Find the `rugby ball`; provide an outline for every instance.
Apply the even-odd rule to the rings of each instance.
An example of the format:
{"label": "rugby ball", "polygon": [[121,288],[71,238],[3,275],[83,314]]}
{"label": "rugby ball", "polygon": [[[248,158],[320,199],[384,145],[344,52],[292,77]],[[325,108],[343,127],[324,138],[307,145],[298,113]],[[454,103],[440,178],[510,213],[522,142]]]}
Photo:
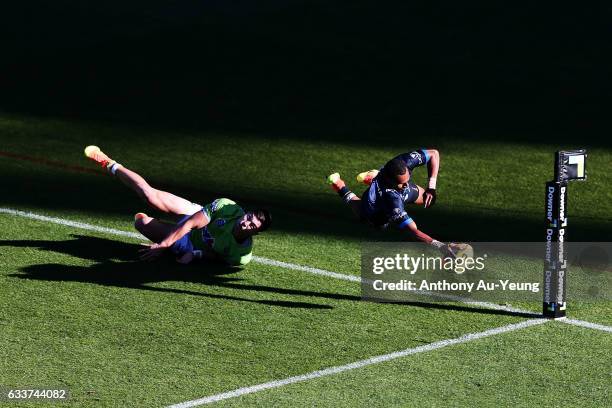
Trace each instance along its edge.
{"label": "rugby ball", "polygon": [[454,244],[450,244],[451,249],[457,258],[473,258],[474,254],[474,252],[472,246],[466,243],[452,243]]}

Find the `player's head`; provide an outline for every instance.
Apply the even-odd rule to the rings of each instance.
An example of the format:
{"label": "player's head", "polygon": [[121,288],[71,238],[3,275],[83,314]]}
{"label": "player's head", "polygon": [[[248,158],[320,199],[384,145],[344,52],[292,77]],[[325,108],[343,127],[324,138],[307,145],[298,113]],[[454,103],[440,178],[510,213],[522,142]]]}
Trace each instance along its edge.
{"label": "player's head", "polygon": [[257,209],[252,211],[246,212],[238,221],[238,228],[240,232],[247,236],[251,236],[263,231],[267,230],[271,224],[271,216],[269,211],[265,209]]}
{"label": "player's head", "polygon": [[386,163],[382,171],[382,177],[384,184],[387,188],[392,188],[398,190],[402,190],[406,188],[408,184],[410,178],[410,174],[407,167],[405,162],[399,158],[394,158]]}

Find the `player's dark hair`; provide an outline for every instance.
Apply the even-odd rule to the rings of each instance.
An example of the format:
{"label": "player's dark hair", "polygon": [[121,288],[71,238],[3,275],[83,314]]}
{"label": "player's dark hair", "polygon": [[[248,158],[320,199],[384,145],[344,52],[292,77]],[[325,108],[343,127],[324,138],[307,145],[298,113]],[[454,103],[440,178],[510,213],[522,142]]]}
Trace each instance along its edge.
{"label": "player's dark hair", "polygon": [[265,209],[257,209],[252,211],[253,214],[261,221],[261,225],[259,229],[257,230],[260,232],[267,230],[270,226],[272,222],[271,214],[270,214],[269,210]]}
{"label": "player's dark hair", "polygon": [[398,176],[405,174],[407,170],[406,163],[402,159],[398,158],[394,158],[386,163],[383,168],[383,172],[386,177],[391,180],[395,179]]}

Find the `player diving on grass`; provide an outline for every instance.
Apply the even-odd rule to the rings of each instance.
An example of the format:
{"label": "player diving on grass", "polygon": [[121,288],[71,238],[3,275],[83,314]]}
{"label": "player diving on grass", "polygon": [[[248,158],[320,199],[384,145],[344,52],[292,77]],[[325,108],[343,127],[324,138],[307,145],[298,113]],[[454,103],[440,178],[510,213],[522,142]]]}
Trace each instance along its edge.
{"label": "player diving on grass", "polygon": [[100,165],[130,188],[152,208],[168,214],[174,214],[182,217],[177,224],[165,223],[140,212],[135,215],[135,228],[154,243],[141,250],[140,258],[144,260],[153,260],[168,250],[175,255],[178,262],[186,264],[198,259],[219,260],[233,266],[243,266],[250,262],[252,256],[253,236],[267,229],[271,223],[270,213],[265,208],[247,212],[230,199],[220,197],[204,207],[170,193],[153,188],[140,175],[111,159],[96,146],[87,146],[84,155]]}
{"label": "player diving on grass", "polygon": [[[426,209],[430,207],[436,202],[436,182],[440,164],[440,156],[438,151],[434,149],[420,149],[407,153],[401,154],[390,160],[379,170],[371,170],[360,173],[356,179],[368,186],[360,198],[347,188],[339,173],[335,173],[328,176],[327,181],[358,218],[376,227],[383,228],[394,226],[407,233],[419,240],[435,247],[445,255],[454,257],[454,244],[446,244],[433,238],[418,228],[414,221],[405,210],[407,204],[423,205]],[[413,169],[426,164],[429,178],[427,188],[416,185],[411,179]]]}

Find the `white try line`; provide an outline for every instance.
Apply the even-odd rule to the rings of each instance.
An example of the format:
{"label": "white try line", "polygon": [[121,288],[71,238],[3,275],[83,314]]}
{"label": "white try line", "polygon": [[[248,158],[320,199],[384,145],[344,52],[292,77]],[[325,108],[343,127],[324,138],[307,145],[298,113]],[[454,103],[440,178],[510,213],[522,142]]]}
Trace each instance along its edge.
{"label": "white try line", "polygon": [[480,332],[466,334],[456,338],[443,340],[428,344],[366,359],[340,366],[331,367],[321,370],[314,371],[309,373],[238,389],[190,401],[184,402],[169,406],[168,408],[188,408],[220,401],[287,385],[310,380],[389,361],[415,354],[422,353],[495,335],[518,330],[528,327],[541,324],[548,322],[548,320],[542,319],[532,319],[517,323],[504,326]]}
{"label": "white try line", "polygon": [[[137,239],[146,240],[147,238],[138,233],[119,230],[112,228],[105,227],[53,217],[7,208],[0,207],[0,213],[38,220],[86,230],[133,238]],[[361,283],[362,279],[358,276],[343,274],[312,267],[279,261],[258,256],[254,256],[253,260],[258,263],[273,266],[339,279],[348,281]],[[457,297],[453,297],[451,300],[488,309],[501,310],[529,315],[534,313],[533,312],[487,302],[472,301]],[[574,319],[560,319],[563,323],[599,330],[606,332],[612,332],[612,327]]]}
{"label": "white try line", "polygon": [[612,333],[612,327],[607,326],[600,324],[579,320],[567,318],[557,319],[557,321],[568,324],[602,331]]}

